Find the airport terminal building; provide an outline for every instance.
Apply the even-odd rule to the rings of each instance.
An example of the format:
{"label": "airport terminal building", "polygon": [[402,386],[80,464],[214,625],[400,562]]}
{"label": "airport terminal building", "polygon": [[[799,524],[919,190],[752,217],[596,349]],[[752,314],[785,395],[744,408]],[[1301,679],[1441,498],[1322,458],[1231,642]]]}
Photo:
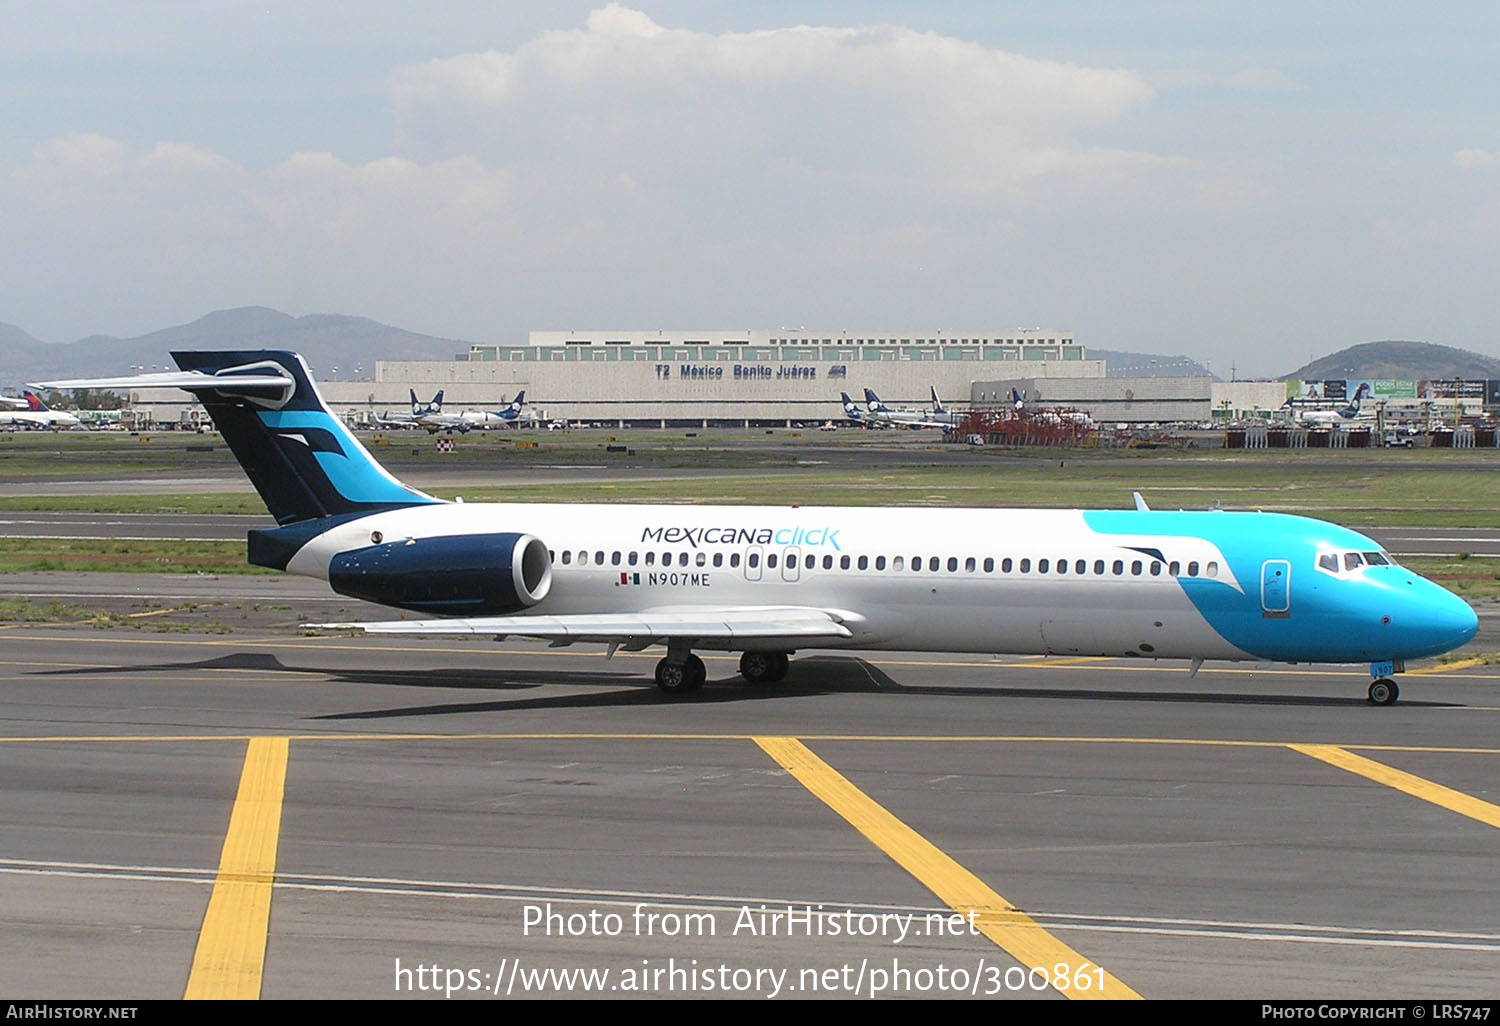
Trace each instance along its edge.
{"label": "airport terminal building", "polygon": [[525,346],[476,345],[459,361],[378,362],[374,383],[332,383],[322,389],[329,400],[346,411],[379,411],[404,404],[411,389],[424,401],[442,388],[447,408],[493,407],[524,388],[529,406],[545,420],[640,426],[779,426],[843,420],[840,391],[860,400],[868,387],[890,405],[924,406],[933,387],[944,400],[967,403],[974,380],[999,376],[1013,366],[1017,378],[1104,377],[1103,361],[1090,361],[1069,333],[1036,329],[1002,332],[861,332],[778,329],[774,330],[532,331]]}

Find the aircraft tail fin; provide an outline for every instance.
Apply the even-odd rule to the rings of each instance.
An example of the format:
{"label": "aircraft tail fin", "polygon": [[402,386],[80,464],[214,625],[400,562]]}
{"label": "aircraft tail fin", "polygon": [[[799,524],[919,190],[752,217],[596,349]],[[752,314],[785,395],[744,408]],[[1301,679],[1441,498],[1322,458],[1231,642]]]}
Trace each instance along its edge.
{"label": "aircraft tail fin", "polygon": [[28,390],[24,390],[23,395],[28,408],[32,412],[50,412],[50,408],[45,403],[37,394]]}
{"label": "aircraft tail fin", "polygon": [[192,392],[198,398],[277,522],[282,525],[331,516],[440,501],[398,482],[376,462],[322,399],[301,356],[288,351],[173,352],[180,369],[197,374],[171,383]]}

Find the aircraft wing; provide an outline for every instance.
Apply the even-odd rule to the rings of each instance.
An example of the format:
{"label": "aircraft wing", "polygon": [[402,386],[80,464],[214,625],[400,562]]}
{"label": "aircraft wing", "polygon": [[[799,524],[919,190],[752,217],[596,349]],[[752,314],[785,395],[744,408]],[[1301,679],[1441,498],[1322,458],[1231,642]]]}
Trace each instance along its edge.
{"label": "aircraft wing", "polygon": [[844,623],[845,615],[810,607],[721,607],[709,608],[648,610],[637,613],[513,616],[312,624],[304,626],[324,629],[353,628],[371,633],[488,635],[498,639],[511,636],[550,640],[556,645],[589,642],[616,644],[630,651],[675,639],[689,639],[712,648],[750,641],[794,647],[821,640],[848,640],[853,634]]}

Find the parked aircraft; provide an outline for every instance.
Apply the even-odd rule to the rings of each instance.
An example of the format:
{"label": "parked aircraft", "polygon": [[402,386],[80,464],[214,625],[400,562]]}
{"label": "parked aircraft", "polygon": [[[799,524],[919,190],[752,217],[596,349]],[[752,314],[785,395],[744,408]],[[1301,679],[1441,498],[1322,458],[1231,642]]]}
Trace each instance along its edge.
{"label": "parked aircraft", "polygon": [[418,424],[434,434],[440,431],[457,431],[465,433],[471,430],[488,430],[494,428],[518,426],[525,399],[525,391],[521,390],[505,409],[495,412],[466,409],[458,413],[443,412],[440,408],[418,418]]}
{"label": "parked aircraft", "polygon": [[419,401],[414,389],[409,389],[410,405],[410,412],[393,414],[387,413],[376,416],[375,420],[378,425],[385,427],[409,428],[420,426],[423,417],[440,413],[443,401],[444,391],[439,389],[430,403],[424,404]]}
{"label": "parked aircraft", "polygon": [[1300,425],[1311,427],[1328,427],[1338,424],[1349,424],[1362,417],[1361,402],[1370,395],[1370,387],[1368,383],[1361,383],[1350,402],[1344,407],[1336,409],[1311,409],[1303,407],[1290,399],[1283,405],[1283,409],[1288,409]]}
{"label": "parked aircraft", "polygon": [[846,419],[850,421],[865,427],[881,426],[873,423],[867,411],[860,408],[857,402],[851,399],[847,392],[841,392],[841,402]]}
{"label": "parked aircraft", "polygon": [[[1057,425],[1067,424],[1082,428],[1091,428],[1095,426],[1094,420],[1085,412],[1074,410],[1057,410],[1044,408],[1033,411],[1032,416],[1046,423]],[[1017,411],[1026,410],[1026,401],[1014,386],[1011,390],[1010,399],[1013,409]],[[1119,425],[1123,429],[1128,425]]]}
{"label": "parked aircraft", "polygon": [[951,428],[959,418],[945,409],[938,398],[935,387],[930,387],[932,407],[930,411],[916,411],[898,410],[887,407],[869,387],[864,390],[868,416],[871,422],[884,426],[918,428]]}
{"label": "parked aircraft", "polygon": [[[371,632],[536,637],[560,645],[589,641],[633,652],[664,644],[654,677],[663,693],[688,694],[704,683],[707,669],[693,650],[740,651],[740,674],[754,683],[782,679],[794,650],[822,648],[1187,658],[1195,672],[1205,659],[1369,664],[1371,703],[1392,704],[1404,661],[1448,652],[1475,637],[1478,618],[1463,600],[1397,564],[1376,542],[1356,532],[1314,519],[1271,513],[1150,511],[1137,495],[1134,511],[926,508],[445,503],[399,482],[381,467],[323,402],[301,357],[285,351],[174,352],[181,373],[152,378],[193,393],[208,412],[280,526],[249,532],[250,563],[325,580],[338,594],[444,618],[345,624]],[[131,379],[52,382],[53,387],[138,387]]]}
{"label": "parked aircraft", "polygon": [[81,427],[81,421],[75,414],[50,409],[41,398],[31,391],[23,391],[23,398],[3,397],[5,403],[17,408],[6,410],[0,409],[0,425],[19,426],[30,429],[46,429],[57,430]]}

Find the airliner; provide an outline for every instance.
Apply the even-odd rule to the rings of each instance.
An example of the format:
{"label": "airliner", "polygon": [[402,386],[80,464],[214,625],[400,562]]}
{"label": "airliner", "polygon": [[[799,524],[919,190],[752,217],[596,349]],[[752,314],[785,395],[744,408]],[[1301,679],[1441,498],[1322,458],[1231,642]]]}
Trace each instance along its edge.
{"label": "airliner", "polygon": [[1329,427],[1336,424],[1349,424],[1362,418],[1361,403],[1370,393],[1369,383],[1361,383],[1348,405],[1338,409],[1298,409],[1294,400],[1289,399],[1282,407],[1289,410],[1301,425],[1312,427]]}
{"label": "airliner", "polygon": [[495,412],[466,409],[458,413],[446,413],[441,410],[441,391],[435,400],[436,408],[417,418],[417,423],[432,433],[456,430],[463,433],[473,430],[487,430],[492,428],[516,426],[519,422],[525,399],[525,391],[521,390],[505,409]]}
{"label": "airliner", "polygon": [[5,403],[22,409],[0,410],[0,424],[18,425],[29,428],[60,430],[81,427],[81,421],[74,414],[50,409],[40,397],[31,391],[23,391],[23,398],[3,397]]}
{"label": "airliner", "polygon": [[942,406],[934,387],[930,386],[932,408],[930,412],[919,412],[891,409],[869,388],[864,389],[869,420],[880,425],[916,428],[952,428],[960,418]]}
{"label": "airliner", "polygon": [[850,421],[865,427],[876,427],[887,426],[872,421],[867,411],[860,408],[857,402],[852,399],[847,392],[841,392],[841,401],[845,416]]}
{"label": "airliner", "polygon": [[[150,376],[152,384],[184,388],[202,403],[279,525],[248,533],[249,563],[324,580],[338,594],[420,614],[424,618],[337,624],[374,633],[506,636],[608,645],[608,654],[666,646],[654,679],[667,696],[690,695],[706,681],[700,650],[740,652],[739,674],[755,684],[782,679],[796,650],[929,651],[1186,659],[1195,674],[1205,659],[1369,665],[1368,701],[1389,706],[1400,694],[1393,678],[1409,660],[1441,654],[1466,644],[1478,632],[1475,612],[1458,597],[1397,564],[1378,543],[1354,531],[1314,519],[1274,513],[1151,511],[1137,493],[1133,510],[946,509],[444,502],[401,483],[380,466],[327,407],[300,355],[276,351],[174,352],[181,373]],[[140,380],[51,381],[49,388],[134,388]]]}
{"label": "airliner", "polygon": [[410,407],[410,414],[383,414],[375,418],[377,424],[384,427],[412,427],[421,425],[422,418],[441,412],[444,390],[438,390],[430,403],[422,404],[418,399],[414,389],[409,389]]}

